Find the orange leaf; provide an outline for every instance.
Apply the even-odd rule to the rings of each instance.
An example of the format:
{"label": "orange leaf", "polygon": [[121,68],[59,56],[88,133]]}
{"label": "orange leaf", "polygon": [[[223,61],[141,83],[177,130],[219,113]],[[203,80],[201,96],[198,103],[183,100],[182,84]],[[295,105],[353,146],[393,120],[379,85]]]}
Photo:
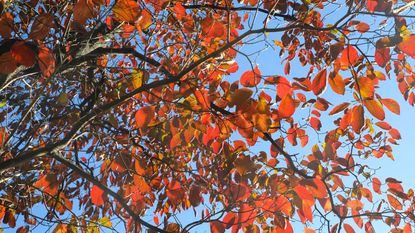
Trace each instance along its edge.
{"label": "orange leaf", "polygon": [[319,131],[320,130],[322,125],[321,126],[321,122],[318,118],[314,117],[311,117],[309,121],[311,126],[313,126],[311,127],[317,131]]}
{"label": "orange leaf", "polygon": [[366,99],[368,100],[364,100],[363,102],[368,111],[375,117],[380,120],[384,120],[385,116],[384,109],[383,111],[383,107],[379,102],[379,101],[372,99]]}
{"label": "orange leaf", "polygon": [[367,77],[362,77],[358,79],[357,80],[355,87],[355,88],[363,99],[369,98],[373,98],[374,94],[375,86],[375,84],[373,80]]}
{"label": "orange leaf", "polygon": [[286,95],[282,100],[278,108],[278,112],[280,117],[283,118],[287,118],[291,117],[294,113],[296,108],[295,103],[291,95]]}
{"label": "orange leaf", "polygon": [[388,200],[392,207],[396,210],[402,210],[403,206],[402,203],[393,196],[389,194],[387,196]]}
{"label": "orange leaf", "polygon": [[344,95],[345,91],[345,84],[343,79],[339,74],[335,74],[333,78],[332,75],[329,75],[329,77],[328,81],[331,88],[335,93],[342,95]]}
{"label": "orange leaf", "polygon": [[415,34],[407,36],[404,36],[401,42],[397,44],[398,49],[410,56],[414,58],[415,58]]}
{"label": "orange leaf", "polygon": [[155,106],[147,106],[140,108],[136,113],[135,118],[137,127],[140,128],[146,127],[151,121],[155,114]]}
{"label": "orange leaf", "polygon": [[186,10],[183,6],[182,3],[178,2],[177,2],[174,7],[174,12],[176,13],[176,17],[179,19],[180,19],[185,16],[186,16]]}
{"label": "orange leaf", "polygon": [[398,102],[392,99],[386,98],[388,99],[381,99],[382,104],[386,106],[389,110],[397,115],[400,115],[400,107],[398,103]]}
{"label": "orange leaf", "polygon": [[254,125],[259,131],[263,132],[267,132],[269,127],[271,124],[272,123],[271,120],[270,116],[267,114],[262,114],[256,113],[258,114],[254,114],[253,121]]}
{"label": "orange leaf", "polygon": [[356,133],[360,133],[361,128],[364,126],[364,114],[363,107],[360,105],[356,106],[355,106],[352,111],[352,119],[351,117],[352,128]]}
{"label": "orange leaf", "polygon": [[350,104],[351,103],[345,102],[342,103],[333,108],[329,113],[329,115],[333,115],[338,113],[346,109]]}
{"label": "orange leaf", "polygon": [[340,58],[340,65],[342,70],[345,70],[349,68],[349,66],[353,66],[359,59],[358,53],[355,47],[351,45],[348,45],[343,51]]}
{"label": "orange leaf", "polygon": [[91,191],[91,199],[92,203],[96,205],[96,206],[100,206],[104,204],[104,190],[95,185],[93,185]]}
{"label": "orange leaf", "polygon": [[260,83],[260,77],[261,73],[258,67],[255,67],[253,71],[247,71],[244,73],[242,75],[240,79],[241,84],[246,87],[253,87]]}
{"label": "orange leaf", "polygon": [[385,67],[388,62],[389,62],[391,57],[390,53],[390,49],[387,47],[383,48],[377,48],[375,52],[375,60],[377,64],[381,67]]}
{"label": "orange leaf", "polygon": [[346,233],[355,233],[354,229],[348,224],[344,224],[343,226],[345,230]]}
{"label": "orange leaf", "polygon": [[30,67],[34,65],[36,61],[35,58],[35,54],[33,50],[27,45],[22,41],[16,41],[11,48],[11,53],[14,60],[18,63],[23,65],[27,67]]}
{"label": "orange leaf", "polygon": [[373,189],[376,193],[381,194],[381,190],[380,189],[381,185],[381,181],[378,178],[374,177],[372,179],[372,185]]}
{"label": "orange leaf", "polygon": [[389,131],[389,133],[392,137],[392,138],[397,140],[401,139],[401,137],[400,133],[397,129],[393,128],[392,127]]}
{"label": "orange leaf", "polygon": [[132,23],[136,21],[141,11],[139,6],[137,2],[133,0],[118,0],[112,9],[115,19],[119,21],[124,21]]}
{"label": "orange leaf", "polygon": [[392,127],[388,124],[390,123],[384,122],[377,122],[374,124],[381,128],[385,130],[390,130]]}
{"label": "orange leaf", "polygon": [[146,9],[142,11],[140,16],[138,20],[136,22],[136,28],[139,30],[145,30],[149,27],[151,26],[152,22],[152,16],[148,9]]}
{"label": "orange leaf", "polygon": [[292,214],[292,206],[291,202],[285,197],[286,196],[280,195],[275,200],[274,204],[277,210],[278,210],[284,213],[288,216],[291,216]]}
{"label": "orange leaf", "polygon": [[325,90],[327,82],[327,73],[326,69],[324,69],[320,71],[313,80],[312,83],[312,90],[315,95],[319,95]]}

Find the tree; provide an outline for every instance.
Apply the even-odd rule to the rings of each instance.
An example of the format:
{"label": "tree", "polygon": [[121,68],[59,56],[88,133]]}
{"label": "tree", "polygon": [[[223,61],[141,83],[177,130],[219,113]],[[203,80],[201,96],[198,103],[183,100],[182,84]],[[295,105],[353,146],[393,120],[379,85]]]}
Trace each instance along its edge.
{"label": "tree", "polygon": [[[151,232],[190,232],[199,225],[206,225],[213,232],[223,232],[227,229],[255,232],[293,232],[292,221],[301,220],[305,232],[374,232],[373,221],[382,222],[394,232],[411,232],[414,220],[414,190],[404,190],[400,181],[391,177],[382,182],[366,163],[366,157],[393,157],[392,147],[400,138],[399,131],[387,122],[388,111],[400,115],[399,101],[378,94],[387,79],[395,79],[404,99],[413,106],[415,77],[411,63],[415,56],[412,1],[369,0],[365,1],[289,0],[203,0],[187,1],[165,0],[76,0],[70,1],[42,0],[3,0],[1,4],[0,29],[1,40],[0,53],[0,217],[4,226],[26,232],[41,224],[57,232],[96,231],[107,229],[132,232],[147,230]],[[254,60],[267,47],[282,67],[267,67],[273,74],[267,74]],[[196,219],[181,225],[175,214],[184,212]]]}

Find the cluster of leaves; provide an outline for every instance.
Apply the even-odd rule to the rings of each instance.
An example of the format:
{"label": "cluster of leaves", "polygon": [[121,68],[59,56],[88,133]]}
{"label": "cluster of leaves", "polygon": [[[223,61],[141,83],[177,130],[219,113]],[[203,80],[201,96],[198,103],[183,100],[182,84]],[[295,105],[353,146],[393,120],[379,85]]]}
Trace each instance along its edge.
{"label": "cluster of leaves", "polygon": [[[392,147],[400,138],[400,132],[386,121],[388,111],[400,115],[400,108],[397,100],[379,95],[378,89],[393,76],[405,100],[414,105],[415,74],[409,62],[415,55],[415,37],[412,33],[411,1],[359,0],[338,1],[318,0],[297,1],[285,0],[192,0],[118,0],[114,1],[94,0],[59,1],[51,0],[9,0],[1,2],[0,29],[1,40],[0,53],[0,217],[4,227],[16,228],[18,232],[28,232],[39,224],[53,228],[55,232],[96,232],[103,228],[132,232],[146,229],[152,232],[189,232],[197,226],[207,224],[212,232],[236,231],[259,232],[293,232],[292,222],[299,219],[304,225],[304,231],[353,232],[357,229],[374,232],[372,221],[384,222],[394,232],[412,233],[415,197],[413,189],[405,190],[397,179],[389,178],[381,182],[364,162],[367,157],[393,157]],[[242,58],[253,58],[243,50],[260,53],[263,46],[272,46],[275,52],[273,59],[280,60],[282,67],[268,76],[257,66],[242,68]],[[175,217],[180,211],[197,216],[196,220],[182,224]],[[294,66],[307,72],[302,78],[290,69]],[[251,149],[266,140],[266,148]],[[34,213],[33,209],[42,209],[44,213]]]}

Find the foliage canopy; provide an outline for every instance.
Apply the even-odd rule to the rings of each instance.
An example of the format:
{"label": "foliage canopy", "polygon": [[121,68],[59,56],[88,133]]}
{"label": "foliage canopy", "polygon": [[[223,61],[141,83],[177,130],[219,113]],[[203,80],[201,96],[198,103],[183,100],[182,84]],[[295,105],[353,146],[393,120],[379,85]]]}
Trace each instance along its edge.
{"label": "foliage canopy", "polygon": [[[381,181],[365,162],[368,157],[393,157],[392,147],[400,138],[400,132],[387,122],[388,114],[401,114],[398,100],[378,94],[388,79],[395,80],[405,100],[413,106],[415,77],[411,63],[415,53],[413,0],[349,0],[345,1],[311,0],[192,0],[77,0],[69,1],[47,0],[2,0],[1,4],[0,27],[0,217],[4,226],[26,233],[41,224],[58,232],[96,232],[106,229],[131,232],[190,232],[200,225],[206,225],[213,232],[236,231],[257,232],[293,232],[292,222],[299,220],[304,224],[304,232],[374,232],[374,221],[382,222],[394,232],[413,232],[415,196],[412,189],[404,190],[400,182],[392,177]],[[271,64],[256,65],[255,59],[265,50],[273,52],[269,60],[278,61],[279,67],[264,67]],[[182,211],[195,218],[184,222],[175,216]]]}

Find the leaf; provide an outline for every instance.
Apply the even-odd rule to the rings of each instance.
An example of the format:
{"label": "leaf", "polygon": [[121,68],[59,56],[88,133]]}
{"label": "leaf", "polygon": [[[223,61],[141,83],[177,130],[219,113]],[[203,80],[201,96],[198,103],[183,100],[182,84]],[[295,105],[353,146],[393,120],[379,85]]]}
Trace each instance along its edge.
{"label": "leaf", "polygon": [[329,115],[333,115],[338,113],[346,109],[350,104],[349,102],[344,102],[340,104],[333,108],[329,113]]}
{"label": "leaf", "polygon": [[114,6],[112,10],[113,10],[114,18],[119,21],[123,21],[132,23],[136,21],[137,20],[141,10],[137,2],[133,0],[118,0]]}
{"label": "leaf", "polygon": [[392,128],[389,123],[385,122],[377,122],[374,124],[381,128],[385,130],[390,130]]}
{"label": "leaf", "polygon": [[352,128],[356,133],[360,133],[361,128],[364,126],[364,114],[363,107],[360,105],[356,106],[355,106],[352,111],[352,119],[351,117]]}
{"label": "leaf", "polygon": [[210,228],[212,233],[224,233],[225,231],[225,229],[224,224],[218,221],[211,221],[210,224]]}
{"label": "leaf", "polygon": [[196,185],[192,185],[190,188],[189,195],[189,200],[192,206],[195,207],[199,205],[200,205],[201,201],[201,190],[200,186]]}
{"label": "leaf", "polygon": [[381,188],[380,190],[381,185],[381,181],[378,178],[374,177],[372,179],[372,185],[373,189],[376,193],[381,194]]}
{"label": "leaf", "polygon": [[385,116],[385,114],[382,106],[379,102],[379,101],[372,99],[366,99],[368,100],[364,100],[363,102],[368,111],[375,117],[380,120],[384,120]]}
{"label": "leaf", "polygon": [[356,90],[360,95],[363,99],[372,98],[373,98],[375,90],[375,85],[373,80],[367,77],[362,77],[358,79],[357,79],[355,87]]}
{"label": "leaf", "polygon": [[249,156],[242,156],[238,158],[234,161],[234,163],[235,167],[238,173],[242,176],[246,174],[249,170],[253,168],[254,164],[250,158]]}
{"label": "leaf", "polygon": [[183,189],[178,181],[174,180],[173,180],[168,184],[166,193],[169,200],[173,205],[177,205],[181,203],[183,201],[185,194]]}
{"label": "leaf", "polygon": [[250,89],[246,88],[241,88],[236,90],[235,91],[231,96],[230,101],[230,103],[233,105],[240,106],[246,103],[250,98],[253,93],[254,92]]}
{"label": "leaf", "polygon": [[[334,75],[330,74],[328,80],[330,86],[333,91],[338,94],[343,95],[344,95],[345,91],[345,84],[343,79],[339,74],[335,73]],[[332,77],[333,76],[335,77]]]}
{"label": "leaf", "polygon": [[389,109],[389,110],[397,115],[400,115],[400,106],[397,101],[396,101],[392,99],[387,98],[385,99],[381,99],[381,103]]}
{"label": "leaf", "polygon": [[278,113],[281,118],[287,118],[291,117],[294,113],[296,108],[295,103],[291,95],[286,95],[282,100],[278,108]]}
{"label": "leaf", "polygon": [[319,95],[325,90],[327,82],[327,73],[326,69],[324,69],[320,71],[313,80],[312,83],[312,89],[314,94],[318,96]]}
{"label": "leaf", "polygon": [[344,224],[343,226],[345,230],[346,233],[355,233],[354,229],[348,224]]}
{"label": "leaf", "polygon": [[54,229],[52,233],[66,233],[67,231],[67,224],[59,223]]}
{"label": "leaf", "polygon": [[389,62],[391,58],[390,49],[387,47],[383,48],[377,48],[375,52],[375,60],[377,64],[381,67],[385,67],[388,62]]}
{"label": "leaf", "polygon": [[367,7],[368,11],[373,13],[375,10],[378,4],[378,0],[367,0]]}
{"label": "leaf", "polygon": [[143,80],[144,72],[142,70],[134,69],[132,72],[132,83],[134,88],[136,89],[142,86],[143,82]]}
{"label": "leaf", "polygon": [[95,13],[95,11],[93,8],[93,6],[89,0],[78,0],[78,1],[75,5],[73,10],[74,14],[74,21],[80,25],[84,25],[88,19],[93,17]]}
{"label": "leaf", "polygon": [[345,70],[349,68],[349,66],[353,66],[359,59],[358,53],[355,47],[351,45],[348,45],[343,51],[340,58],[340,66],[342,70]]}
{"label": "leaf", "polygon": [[415,34],[411,34],[413,35],[405,36],[403,37],[401,42],[397,44],[397,48],[403,52],[404,53],[414,58],[415,58]]}
{"label": "leaf", "polygon": [[148,9],[144,9],[146,10],[141,11],[141,14],[139,18],[136,22],[136,28],[140,31],[148,29],[151,25],[152,25],[153,21],[151,13]]}
{"label": "leaf", "polygon": [[11,48],[11,53],[14,60],[18,63],[24,66],[29,67],[33,66],[36,62],[35,58],[35,54],[33,50],[27,45],[22,41],[16,41]]}
{"label": "leaf", "polygon": [[254,126],[261,132],[267,132],[272,122],[271,119],[268,114],[261,114],[257,113],[259,114],[254,114],[253,119]]}
{"label": "leaf", "polygon": [[401,137],[400,133],[397,129],[393,128],[392,127],[389,131],[389,135],[390,134],[392,138],[397,140],[401,139]]}
{"label": "leaf", "polygon": [[93,185],[91,189],[91,202],[97,206],[100,206],[104,204],[104,190],[103,190],[99,187],[95,185]]}
{"label": "leaf", "polygon": [[47,77],[50,77],[53,73],[55,69],[55,58],[51,50],[48,48],[42,45],[39,48],[38,59],[38,63],[43,75]]}
{"label": "leaf", "polygon": [[387,194],[387,196],[388,200],[392,207],[396,210],[402,210],[403,208],[403,207],[402,203],[393,196],[389,194]]}
{"label": "leaf", "polygon": [[54,21],[54,17],[51,14],[47,13],[42,13],[37,16],[32,25],[31,30],[29,37],[35,40],[41,40],[48,36],[49,33],[51,29],[55,27]]}
{"label": "leaf", "polygon": [[185,16],[186,16],[186,10],[183,6],[182,3],[178,2],[177,1],[174,7],[174,12],[176,13],[176,17],[180,20],[181,19]]}
{"label": "leaf", "polygon": [[105,216],[99,220],[99,223],[103,226],[108,228],[112,228],[112,223],[109,217]]}
{"label": "leaf", "polygon": [[155,115],[155,106],[144,106],[137,111],[135,115],[136,125],[139,128],[147,127]]}
{"label": "leaf", "polygon": [[355,26],[356,30],[361,33],[365,33],[365,32],[369,31],[370,27],[367,23],[361,22],[356,25]]}
{"label": "leaf", "polygon": [[253,71],[247,71],[244,73],[242,75],[240,79],[241,84],[246,87],[254,87],[260,83],[261,79],[261,73],[258,67],[256,66]]}
{"label": "leaf", "polygon": [[0,74],[9,74],[16,70],[17,68],[17,64],[15,60],[13,59],[12,54],[11,52],[7,52],[0,55]]}

